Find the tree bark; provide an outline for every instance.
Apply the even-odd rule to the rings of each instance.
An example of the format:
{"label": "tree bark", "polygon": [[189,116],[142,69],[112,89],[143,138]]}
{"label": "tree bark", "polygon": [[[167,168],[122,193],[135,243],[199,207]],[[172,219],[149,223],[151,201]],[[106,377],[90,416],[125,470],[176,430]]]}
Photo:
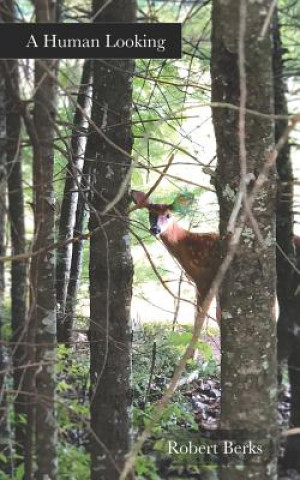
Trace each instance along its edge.
{"label": "tree bark", "polygon": [[[72,331],[76,308],[77,293],[79,287],[84,241],[81,239],[73,243],[70,277],[68,285],[67,297],[66,302],[65,317],[63,325],[64,330],[63,335],[66,340],[70,342],[72,338]],[[90,193],[90,172],[92,164],[96,154],[95,149],[95,145],[90,135],[87,140],[84,162],[79,189],[79,195],[77,205],[74,229],[73,236],[78,238],[83,234],[84,226],[87,222],[88,212],[88,200]]]}
{"label": "tree bark", "polygon": [[[11,276],[12,312],[12,341],[20,342],[13,350],[13,364],[23,366],[22,370],[14,369],[14,386],[17,390],[15,401],[15,414],[25,414],[26,418],[24,424],[19,424],[18,419],[15,428],[16,451],[23,451],[24,465],[24,480],[30,480],[32,476],[33,445],[32,441],[34,426],[34,368],[30,365],[35,362],[35,347],[34,347],[36,327],[34,311],[34,304],[32,300],[28,315],[26,311],[26,291],[22,296],[23,284],[26,290],[26,268],[20,261],[12,262]],[[21,112],[29,134],[35,137],[35,132],[33,131],[31,118],[26,114],[26,108],[19,96],[18,81],[18,72],[12,66],[15,61],[3,60],[2,66],[4,70],[7,90],[7,105],[10,109],[7,118],[8,137],[7,142],[7,154],[8,164],[12,169],[12,176],[8,179],[9,193],[9,212],[11,220],[11,231],[12,253],[21,253],[25,247],[24,226],[24,215],[22,175],[20,160],[18,150],[20,127],[18,114]],[[36,297],[32,295],[34,282],[33,281],[34,261],[32,261],[30,271],[30,291],[32,299]],[[22,330],[22,319],[25,321]],[[33,143],[37,144],[36,137]],[[8,15],[9,21],[12,16]]]}
{"label": "tree bark", "polygon": [[[13,356],[14,376],[14,389],[16,393],[14,402],[15,418],[15,444],[17,463],[20,463],[24,457],[24,449],[26,434],[26,428],[22,417],[26,417],[26,405],[29,398],[24,393],[24,370],[19,368],[26,364],[27,353],[24,345],[24,341],[26,337],[26,262],[12,261],[11,268],[11,301]],[[19,106],[11,95],[9,95],[10,89],[8,86],[7,113],[7,164],[8,178],[7,176],[8,189],[10,228],[12,255],[17,255],[25,252],[25,234],[24,213],[23,180],[20,149],[21,137],[21,119]],[[9,77],[15,91],[19,96],[19,84],[18,61],[14,60],[10,60],[7,64]]]}
{"label": "tree bark", "polygon": [[[276,254],[277,276],[277,294],[280,312],[277,328],[278,344],[278,356],[279,366],[288,359],[289,376],[291,388],[291,415],[290,424],[291,428],[300,427],[300,338],[299,334],[300,322],[299,314],[300,308],[300,294],[299,289],[300,277],[293,267],[297,262],[294,247],[294,237],[293,228],[294,224],[293,207],[293,173],[289,146],[287,143],[279,153],[277,160],[277,202],[276,211],[277,215],[276,230],[276,236],[279,247]],[[273,20],[273,64],[274,86],[274,105],[276,114],[287,115],[288,111],[285,93],[286,88],[284,80],[283,49],[280,32],[279,17],[276,8]],[[288,436],[284,460],[285,467],[300,470],[300,459],[298,453],[300,449],[300,435]],[[288,124],[287,120],[282,119],[275,122],[275,140],[279,140]]]}
{"label": "tree bark", "polygon": [[[220,471],[222,480],[253,479],[276,479],[276,351],[275,292],[275,175],[273,170],[261,191],[252,209],[265,243],[265,248],[261,250],[251,224],[247,223],[241,238],[241,243],[221,289],[220,299],[222,312],[221,331],[222,353],[222,383],[221,426],[227,439],[239,445],[247,445],[244,455],[223,455]],[[212,15],[212,53],[211,64],[212,86],[212,101],[229,103],[238,106],[240,101],[238,50],[240,11],[241,2],[237,0],[222,1],[214,0]],[[263,39],[258,39],[271,2],[265,0],[261,2],[244,2],[247,7],[245,40],[244,44],[247,94],[247,108],[267,114],[273,113],[272,69],[270,34],[266,34]],[[241,173],[239,151],[241,138],[239,134],[239,112],[229,108],[214,108],[213,121],[216,135],[218,160],[216,186],[220,210],[220,235],[226,235],[226,228],[233,206],[235,195],[239,187]],[[274,134],[272,122],[266,118],[247,114],[245,142],[247,157],[247,171],[256,174],[261,171],[268,154],[274,145]],[[250,443],[262,446],[262,455],[247,454]]]}
{"label": "tree bark", "polygon": [[[285,310],[285,307],[288,302],[291,295],[292,277],[294,271],[289,262],[288,258],[293,264],[295,261],[293,225],[294,224],[293,207],[293,175],[289,144],[287,142],[281,150],[278,155],[276,164],[278,177],[277,182],[276,225],[276,239],[279,246],[287,256],[287,259],[278,248],[276,254],[277,284],[277,295],[279,304],[281,310]],[[285,95],[286,86],[284,81],[283,62],[283,47],[281,39],[279,22],[277,9],[275,9],[272,25],[273,47],[273,57],[274,105],[275,114],[284,116],[288,114],[287,102]],[[275,121],[275,142],[279,140],[288,126],[288,122],[285,118]]]}
{"label": "tree bark", "polygon": [[[91,89],[90,85],[91,79],[91,60],[85,60],[83,67],[82,75],[77,102],[78,106],[75,111],[73,122],[73,128],[70,149],[70,158],[67,167],[65,184],[60,216],[58,241],[62,243],[71,238],[72,239],[75,219],[82,166],[86,142],[86,129],[88,124],[82,110],[89,116],[90,105],[91,101],[90,97]],[[71,341],[71,330],[64,325],[66,320],[65,315],[66,300],[71,266],[73,244],[70,243],[58,249],[57,254],[56,279],[56,292],[58,308],[58,341],[67,343]]]}
{"label": "tree bark", "polygon": [[[130,309],[133,271],[127,223],[127,210],[129,202],[128,185],[123,183],[129,170],[131,162],[130,158],[125,152],[131,153],[132,144],[131,121],[133,60],[107,60],[103,62],[95,62],[92,118],[108,139],[103,138],[96,132],[92,135],[96,150],[95,175],[92,187],[90,230],[95,233],[91,236],[90,262],[90,282],[91,316],[90,336],[91,346],[91,428],[100,441],[91,437],[91,479],[96,480],[109,478],[113,480],[118,478],[131,442],[131,338]],[[136,1],[117,0],[103,8],[105,0],[93,0],[93,12],[97,21],[110,22],[135,22]],[[119,194],[120,197],[113,208],[106,213],[103,212]]]}
{"label": "tree bark", "polygon": [[[2,342],[2,333],[5,321],[4,314],[4,296],[5,290],[4,263],[0,261],[0,436],[1,440],[0,449],[0,454],[7,458],[7,463],[0,460],[0,470],[4,473],[11,474],[11,466],[12,456],[8,416],[8,407],[6,389],[7,376],[6,371],[8,367],[6,348]],[[5,255],[5,225],[6,185],[6,137],[7,133],[6,112],[6,93],[4,76],[1,68],[0,71],[0,255]]]}
{"label": "tree bark", "polygon": [[[35,437],[37,470],[35,476],[36,480],[42,480],[47,477],[51,480],[56,479],[57,471],[57,462],[56,451],[57,437],[55,417],[55,389],[56,383],[55,372],[56,350],[56,314],[54,252],[48,251],[37,256],[32,262],[31,286],[33,303],[31,307],[34,311],[36,323],[36,361],[40,364],[35,374],[36,384],[36,426]],[[36,87],[34,110],[34,122],[37,138],[37,142],[34,146],[35,228],[35,237],[34,250],[41,248],[46,248],[54,242],[54,225],[53,154],[55,108],[55,81],[49,72],[55,72],[55,62],[51,60],[35,60],[35,83]],[[53,21],[55,17],[55,2],[48,0],[40,0],[36,5],[36,23]]]}
{"label": "tree bark", "polygon": [[[15,97],[19,98],[19,66],[17,60],[8,60],[6,64],[5,78],[7,101],[6,105],[7,129],[6,158],[7,165],[8,207],[10,223],[11,251],[12,255],[17,255],[25,252],[25,230],[24,209],[23,178],[20,148],[21,138],[21,119],[20,106]],[[24,421],[26,417],[26,408],[28,400],[28,395],[24,394],[25,387],[24,382],[24,370],[19,368],[26,364],[27,353],[23,343],[26,337],[26,262],[11,261],[11,312],[12,334],[13,380],[15,395],[14,403],[15,421],[14,425],[15,441],[16,465],[24,460],[24,448],[26,441],[26,427]],[[13,22],[15,17],[15,4],[13,0],[4,0],[5,12],[2,19],[7,22]]]}

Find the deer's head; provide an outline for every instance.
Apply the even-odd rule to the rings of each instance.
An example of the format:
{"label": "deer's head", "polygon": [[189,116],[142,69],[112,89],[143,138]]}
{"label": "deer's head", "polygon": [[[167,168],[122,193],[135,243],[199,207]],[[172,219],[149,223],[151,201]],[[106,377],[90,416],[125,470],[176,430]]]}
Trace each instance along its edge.
{"label": "deer's head", "polygon": [[173,223],[172,212],[173,208],[173,204],[158,204],[152,203],[145,193],[135,190],[131,192],[133,200],[138,207],[139,208],[145,208],[149,211],[149,216],[150,232],[155,235],[159,235],[164,233]]}

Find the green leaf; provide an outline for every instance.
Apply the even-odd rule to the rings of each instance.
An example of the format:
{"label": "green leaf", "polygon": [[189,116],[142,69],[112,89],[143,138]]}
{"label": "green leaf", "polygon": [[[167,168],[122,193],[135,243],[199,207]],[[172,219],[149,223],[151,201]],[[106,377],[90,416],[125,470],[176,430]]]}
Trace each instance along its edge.
{"label": "green leaf", "polygon": [[198,340],[197,345],[197,347],[203,355],[206,360],[210,360],[213,355],[213,353],[211,345],[200,340]]}
{"label": "green leaf", "polygon": [[190,342],[192,337],[192,333],[188,332],[180,333],[178,333],[174,332],[176,333],[171,333],[168,339],[171,345],[176,346],[182,346],[186,347],[189,343]]}
{"label": "green leaf", "polygon": [[17,480],[22,480],[24,477],[24,464],[20,464],[14,471],[14,479]]}
{"label": "green leaf", "polygon": [[180,193],[174,200],[172,205],[172,209],[176,212],[182,215],[187,215],[189,212],[191,208],[194,201],[194,195],[191,191],[187,191]]}
{"label": "green leaf", "polygon": [[71,390],[73,389],[72,385],[65,383],[67,382],[62,381],[58,383],[57,387],[57,391],[61,393],[64,392]]}

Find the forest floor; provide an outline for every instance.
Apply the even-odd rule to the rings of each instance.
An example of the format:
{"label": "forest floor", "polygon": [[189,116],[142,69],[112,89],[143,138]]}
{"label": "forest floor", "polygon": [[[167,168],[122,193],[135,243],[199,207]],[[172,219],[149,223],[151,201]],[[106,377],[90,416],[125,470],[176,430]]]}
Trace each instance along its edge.
{"label": "forest floor", "polygon": [[[209,444],[216,441],[218,434],[218,423],[220,416],[221,387],[220,380],[220,341],[218,327],[208,326],[202,334],[197,346],[197,355],[195,360],[189,361],[186,370],[181,378],[179,386],[165,410],[159,423],[154,429],[137,460],[137,479],[142,480],[184,480],[188,478],[203,480],[216,480],[218,459],[214,454],[197,456],[197,462],[192,455],[170,455],[167,446],[169,441],[195,440],[196,444]],[[149,421],[156,401],[161,397],[172,376],[174,370],[191,337],[192,324],[177,324],[174,331],[170,322],[156,322],[152,323],[136,323],[133,333],[133,395],[134,429],[137,434],[142,431]],[[66,378],[64,363],[66,352],[61,352],[63,362],[60,381],[61,395],[73,403],[72,414],[62,430],[63,445],[81,446],[84,452],[88,444],[88,435],[84,422],[81,427],[73,415],[84,416],[88,421],[89,403],[88,387],[89,383],[89,351],[88,342],[81,339],[72,355],[73,378]],[[278,424],[280,430],[286,430],[288,426],[290,407],[290,395],[287,385],[287,379],[284,375],[284,382],[279,394],[278,405]],[[300,475],[294,472],[286,472],[280,470],[279,480],[300,480]],[[82,460],[88,465],[88,455],[83,454]],[[280,448],[280,458],[283,453],[283,444]],[[72,468],[71,463],[72,455],[67,468]],[[65,409],[59,413],[65,417]],[[87,478],[84,473],[82,479]]]}
{"label": "forest floor", "polygon": [[[152,436],[144,446],[143,453],[139,460],[141,478],[175,480],[189,478],[195,478],[203,480],[216,480],[218,458],[215,454],[197,456],[197,462],[192,455],[169,455],[167,449],[168,442],[176,440],[182,444],[183,438],[187,442],[194,439],[197,443],[209,444],[217,439],[220,413],[221,388],[220,379],[220,352],[219,335],[214,331],[208,329],[207,333],[202,335],[197,359],[189,364],[186,371],[182,376],[179,387],[163,416],[160,424],[154,430]],[[166,333],[166,329],[163,324],[143,326],[136,335],[134,345],[134,373],[135,395],[135,428],[140,431],[151,415],[153,405],[160,396],[168,383],[179,352],[183,350],[184,344],[189,339],[188,326],[177,327],[176,332]],[[281,431],[288,428],[290,405],[290,393],[285,381],[279,393],[278,406],[278,424]],[[292,471],[284,472],[281,467],[279,480],[300,480],[300,475]],[[283,455],[283,443],[280,447],[280,459]],[[145,352],[145,344],[149,345]],[[143,336],[143,343],[139,342]],[[153,347],[155,343],[155,355]]]}

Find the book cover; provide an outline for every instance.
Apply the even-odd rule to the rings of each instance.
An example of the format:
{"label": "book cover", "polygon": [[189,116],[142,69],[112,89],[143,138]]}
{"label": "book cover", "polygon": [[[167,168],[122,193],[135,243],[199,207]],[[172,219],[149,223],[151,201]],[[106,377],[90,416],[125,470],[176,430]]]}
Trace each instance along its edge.
{"label": "book cover", "polygon": [[93,0],[89,2],[65,0],[3,0],[0,4],[0,406],[0,480],[200,479],[204,480],[297,479],[300,474],[299,454],[300,400],[299,297],[298,175],[299,113],[298,31],[299,6],[294,1],[203,0]]}

